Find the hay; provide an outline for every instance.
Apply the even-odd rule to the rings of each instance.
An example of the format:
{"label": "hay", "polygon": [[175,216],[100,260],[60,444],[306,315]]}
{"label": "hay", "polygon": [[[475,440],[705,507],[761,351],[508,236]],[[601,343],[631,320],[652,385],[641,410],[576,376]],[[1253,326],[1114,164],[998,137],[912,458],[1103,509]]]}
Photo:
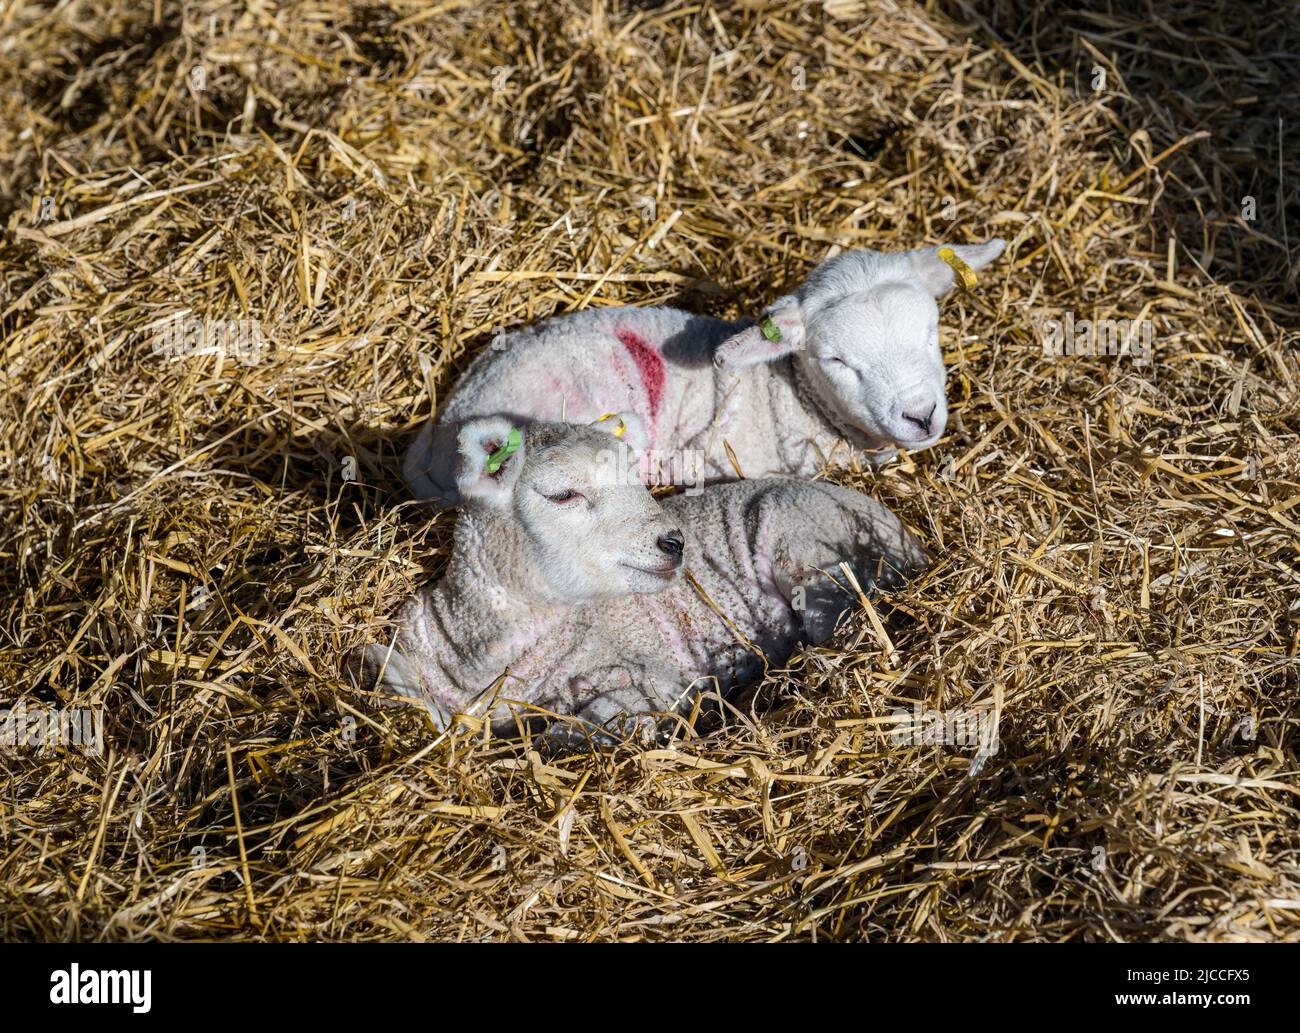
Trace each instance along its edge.
{"label": "hay", "polygon": [[[2,939],[144,939],[1300,939],[1297,707],[1300,457],[1297,419],[1295,126],[1282,122],[1300,42],[1295,11],[1194,0],[1047,14],[1024,4],[564,2],[218,4],[15,2],[0,16],[0,188],[4,201],[0,672],[6,706],[102,709],[104,754],[63,747],[3,749]],[[943,308],[953,419],[943,444],[881,470],[836,475],[895,506],[941,560],[884,620],[862,613],[830,647],[804,652],[735,707],[722,728],[683,735],[669,748],[546,759],[467,727],[438,744],[415,713],[374,712],[340,679],[339,658],[442,562],[450,523],[406,503],[395,462],[409,435],[497,330],[595,304],[668,302],[727,315],[752,312],[838,246],[903,247],[996,234],[1012,240],[1007,257]],[[1152,320],[1156,360],[1043,356],[1037,326],[1063,314]],[[998,717],[1000,749],[972,771],[972,747],[899,742],[891,714],[914,706]],[[227,335],[214,342],[166,320],[179,313]]]}

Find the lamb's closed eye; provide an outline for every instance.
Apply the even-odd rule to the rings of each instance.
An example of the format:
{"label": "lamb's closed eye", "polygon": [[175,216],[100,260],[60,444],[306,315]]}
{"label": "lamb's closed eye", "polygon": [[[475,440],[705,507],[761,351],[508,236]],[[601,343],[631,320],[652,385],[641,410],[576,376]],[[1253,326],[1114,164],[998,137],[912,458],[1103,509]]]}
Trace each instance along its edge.
{"label": "lamb's closed eye", "polygon": [[566,489],[552,493],[544,493],[545,497],[550,501],[557,504],[567,504],[584,498],[581,492],[574,489]]}
{"label": "lamb's closed eye", "polygon": [[818,361],[822,368],[830,374],[844,376],[851,375],[861,379],[862,373],[856,366],[847,360],[834,356],[828,356],[819,359]]}

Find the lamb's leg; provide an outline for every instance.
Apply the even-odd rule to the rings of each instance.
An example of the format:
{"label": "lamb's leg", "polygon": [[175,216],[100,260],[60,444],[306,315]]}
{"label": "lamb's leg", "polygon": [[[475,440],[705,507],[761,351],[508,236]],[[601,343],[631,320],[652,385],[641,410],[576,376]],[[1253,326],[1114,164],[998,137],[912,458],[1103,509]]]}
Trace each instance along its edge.
{"label": "lamb's leg", "polygon": [[647,744],[653,740],[657,731],[659,719],[655,713],[646,710],[647,700],[643,694],[633,689],[617,689],[597,697],[570,718],[552,722],[540,738],[549,746],[571,749],[590,743],[599,746],[611,746],[626,740]]}
{"label": "lamb's leg", "polygon": [[585,700],[571,718],[553,722],[538,740],[548,746],[569,749],[589,743],[606,747],[628,739],[647,744],[655,738],[662,715],[677,708],[684,688],[678,678],[665,671],[651,669],[648,665],[620,663],[591,673],[574,682],[574,689]]}
{"label": "lamb's leg", "polygon": [[827,641],[833,634],[840,620],[853,610],[856,597],[840,574],[839,579],[815,571],[787,580],[784,585],[779,577],[778,583],[789,604],[801,621],[803,630],[802,640],[814,645]]}
{"label": "lamb's leg", "polygon": [[805,641],[816,644],[829,640],[840,620],[857,605],[857,594],[840,565],[847,564],[859,587],[868,594],[901,587],[907,576],[923,567],[927,556],[894,515],[877,502],[857,493],[827,485],[818,485],[819,495],[801,505],[799,526],[782,526],[775,532],[772,553],[772,571],[779,591],[802,621]]}
{"label": "lamb's leg", "polygon": [[438,731],[442,731],[451,725],[451,715],[434,698],[416,666],[395,646],[379,643],[373,643],[361,648],[348,664],[360,688],[377,692],[379,705],[397,705],[400,698],[425,707]]}

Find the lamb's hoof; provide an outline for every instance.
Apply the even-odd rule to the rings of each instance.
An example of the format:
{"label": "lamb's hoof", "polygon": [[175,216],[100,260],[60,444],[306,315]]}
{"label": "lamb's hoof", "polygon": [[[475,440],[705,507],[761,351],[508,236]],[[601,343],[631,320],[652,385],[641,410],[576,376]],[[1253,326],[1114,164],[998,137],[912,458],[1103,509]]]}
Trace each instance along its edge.
{"label": "lamb's hoof", "polygon": [[534,745],[543,755],[578,752],[596,749],[610,749],[625,744],[645,747],[653,745],[658,740],[658,721],[653,714],[622,714],[600,726],[575,718],[553,721],[546,730],[534,739]]}
{"label": "lamb's hoof", "polygon": [[533,739],[533,747],[544,757],[554,757],[570,753],[581,752],[591,749],[594,744],[587,729],[576,725],[571,721],[555,721]]}

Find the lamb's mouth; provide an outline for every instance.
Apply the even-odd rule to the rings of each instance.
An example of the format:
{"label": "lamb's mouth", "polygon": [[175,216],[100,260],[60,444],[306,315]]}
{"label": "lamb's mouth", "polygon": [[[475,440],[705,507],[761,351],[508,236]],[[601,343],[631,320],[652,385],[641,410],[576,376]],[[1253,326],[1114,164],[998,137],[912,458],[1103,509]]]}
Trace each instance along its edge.
{"label": "lamb's mouth", "polygon": [[666,581],[674,578],[678,569],[677,564],[667,564],[661,567],[655,568],[648,568],[637,566],[633,564],[623,562],[619,564],[628,569],[659,578]]}
{"label": "lamb's mouth", "polygon": [[939,433],[916,439],[906,439],[896,438],[894,441],[896,446],[911,451],[920,451],[931,447],[939,441],[943,435]]}

